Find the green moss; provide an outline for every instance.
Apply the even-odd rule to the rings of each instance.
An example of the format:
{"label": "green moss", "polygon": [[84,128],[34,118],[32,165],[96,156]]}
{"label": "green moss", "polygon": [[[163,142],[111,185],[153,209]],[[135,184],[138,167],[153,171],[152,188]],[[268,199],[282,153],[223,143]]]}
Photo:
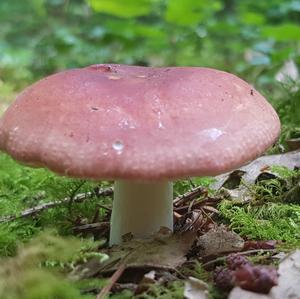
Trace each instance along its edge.
{"label": "green moss", "polygon": [[250,239],[272,240],[281,240],[295,245],[300,245],[300,206],[298,205],[275,203],[269,203],[262,206],[238,206],[224,200],[219,207],[220,213],[229,224],[232,229],[241,234],[241,235]]}
{"label": "green moss", "polygon": [[163,299],[181,299],[183,298],[184,286],[182,281],[177,281],[170,283],[166,286],[168,287],[155,284],[149,286],[149,290],[142,294],[134,297],[137,299],[152,299],[156,298]]}
{"label": "green moss", "polygon": [[[101,259],[105,257],[95,250],[96,243],[92,240],[84,240],[90,249],[72,258],[72,263],[65,262],[67,258],[60,256],[65,252],[74,252],[74,248],[82,248],[82,244],[79,240],[63,241],[45,237],[31,240],[42,231],[49,228],[54,228],[62,235],[72,234],[72,227],[76,219],[85,219],[92,220],[98,203],[110,204],[110,199],[94,197],[83,203],[70,205],[63,205],[43,212],[36,217],[30,217],[13,221],[8,223],[0,223],[0,256],[12,257],[1,261],[0,274],[0,298],[7,299],[62,299],[77,298],[85,299],[94,298],[96,295],[88,295],[83,292],[91,288],[100,289],[105,283],[105,279],[94,279],[78,282],[70,282],[64,278],[64,272],[68,270],[73,263],[96,256]],[[286,204],[283,200],[286,193],[298,177],[299,172],[273,167],[272,171],[277,173],[287,183],[283,185],[277,180],[270,180],[265,185],[249,186],[253,193],[254,200],[251,205],[243,206],[224,200],[219,207],[221,219],[226,222],[237,232],[250,239],[272,239],[285,241],[279,246],[284,249],[300,246],[300,207],[296,204]],[[87,192],[98,186],[98,182],[87,182],[58,176],[44,169],[33,169],[20,165],[4,154],[0,154],[0,211],[2,215],[17,214],[23,210],[46,202],[71,196],[76,193]],[[135,296],[128,290],[118,294],[109,295],[112,299],[125,298],[150,299],[159,298],[165,299],[172,298],[182,298],[184,287],[183,281],[177,281],[166,285],[151,285],[148,291],[143,294]],[[204,270],[199,262],[184,273],[205,281],[209,284],[210,298],[221,298],[222,294],[213,287],[211,273]],[[209,187],[213,180],[209,178],[203,178],[175,182],[175,195],[179,195],[191,189],[194,184]],[[101,209],[100,216],[104,216],[105,211]],[[46,249],[40,244],[47,244]],[[101,185],[106,187],[108,182]],[[25,261],[24,256],[29,257]],[[17,251],[18,246],[22,248]]]}
{"label": "green moss", "polygon": [[[48,260],[54,260],[62,263],[62,265],[74,257],[80,250],[82,243],[74,238],[61,238],[51,233],[43,233],[31,241],[26,245],[20,247],[16,256],[0,261],[0,298],[5,299],[71,299],[77,298],[88,299],[94,297],[81,295],[80,290],[74,285],[63,278],[62,274],[52,268],[52,271],[41,266]],[[60,271],[64,268],[60,266]]]}
{"label": "green moss", "polygon": [[197,260],[196,260],[189,263],[188,266],[184,267],[181,271],[185,276],[191,276],[204,281],[208,283],[212,281],[212,273],[205,270],[203,267],[202,263],[201,263]]}
{"label": "green moss", "polygon": [[271,171],[277,174],[282,178],[284,179],[288,179],[299,178],[300,174],[299,170],[295,170],[287,168],[288,167],[274,165],[271,167]]}
{"label": "green moss", "polygon": [[[8,215],[17,215],[26,209],[51,201],[62,199],[66,197],[71,197],[77,193],[91,191],[100,184],[96,182],[90,182],[58,176],[45,169],[34,169],[19,164],[5,154],[0,154],[0,211],[1,217]],[[6,224],[0,222],[0,256],[9,256],[14,254],[17,244],[29,240],[37,233],[47,228],[54,228],[64,235],[72,233],[72,228],[76,219],[92,219],[97,209],[97,205],[101,200],[101,203],[110,203],[110,200],[106,198],[98,198],[95,196],[87,201],[79,204],[67,205],[61,205],[56,208],[42,212],[37,217],[31,216],[27,218],[14,221]],[[100,210],[100,217],[104,215],[106,211]],[[109,184],[103,181],[102,186],[106,186]]]}
{"label": "green moss", "polygon": [[32,238],[32,236],[41,231],[41,228],[35,226],[34,223],[34,222],[28,221],[24,222],[14,222],[7,224],[0,224],[0,256],[10,256],[15,255],[18,244],[26,241]]}

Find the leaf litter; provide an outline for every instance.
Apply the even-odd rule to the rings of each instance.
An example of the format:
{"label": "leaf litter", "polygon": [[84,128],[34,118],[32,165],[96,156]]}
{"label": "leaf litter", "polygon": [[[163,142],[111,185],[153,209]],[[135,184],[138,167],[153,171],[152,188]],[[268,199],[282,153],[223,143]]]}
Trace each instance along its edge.
{"label": "leaf litter", "polygon": [[[297,287],[300,283],[291,277],[283,279],[289,274],[299,278],[299,257],[286,260],[289,261],[284,271],[281,262],[278,272],[274,267],[255,265],[242,255],[255,254],[265,250],[279,254],[275,249],[277,242],[273,240],[250,240],[244,239],[224,225],[218,225],[219,212],[218,207],[225,194],[210,195],[206,188],[200,187],[193,187],[190,191],[178,197],[174,201],[175,234],[171,235],[169,231],[163,228],[150,240],[132,240],[130,234],[126,235],[123,245],[110,248],[100,248],[101,252],[106,254],[110,257],[105,261],[95,257],[85,262],[79,262],[69,276],[73,280],[81,280],[97,277],[111,277],[110,281],[107,286],[97,291],[97,298],[103,298],[111,292],[119,292],[125,289],[129,289],[136,295],[148,292],[152,285],[166,285],[173,281],[180,280],[184,282],[183,294],[186,299],[201,298],[208,298],[208,288],[206,283],[196,277],[183,275],[181,270],[189,261],[198,260],[206,265],[210,265],[209,271],[214,271],[214,278],[216,285],[228,291],[232,289],[228,298],[254,298],[276,299],[285,297],[268,296],[277,292],[283,294],[291,289],[291,296],[300,293]],[[241,182],[246,181],[257,184],[272,179],[280,177],[281,184],[286,187],[287,181],[269,170],[272,163],[284,165],[293,168],[299,165],[299,158],[300,152],[296,151],[282,155],[273,155],[273,158],[263,157],[255,161],[242,169],[218,178],[214,188],[222,186],[229,193],[229,197],[233,198],[231,193],[241,189]],[[109,230],[109,219],[110,210],[108,207],[104,222],[100,222],[97,212],[90,223],[85,220],[79,219],[74,226],[74,233],[84,236],[93,235],[95,239],[106,238]],[[297,198],[299,182],[292,182],[296,192],[291,192],[290,198]],[[267,259],[262,258],[261,260],[268,263]],[[271,289],[268,295],[258,293],[266,293]],[[237,198],[241,196],[241,193],[237,193]],[[233,259],[232,254],[238,252]],[[238,267],[231,266],[238,263]]]}
{"label": "leaf litter", "polygon": [[204,282],[203,281],[193,277],[189,277],[185,282],[184,290],[184,294],[183,294],[186,299],[208,299],[208,285]]}
{"label": "leaf litter", "polygon": [[287,298],[292,299],[300,299],[300,250],[296,250],[284,258],[280,263],[278,268],[278,272],[279,276],[277,285],[271,288],[269,293],[266,295],[257,294],[253,292],[246,291],[239,287],[234,288],[229,295],[228,299],[241,299],[239,298],[248,299],[283,299]]}
{"label": "leaf litter", "polygon": [[215,177],[216,180],[212,187],[214,189],[221,189],[219,188],[224,187],[227,189],[234,189],[240,185],[235,183],[235,188],[227,188],[226,185],[232,184],[232,179],[240,182],[242,178],[244,182],[248,184],[254,184],[258,176],[263,172],[267,170],[272,166],[278,166],[285,167],[291,169],[300,168],[300,149],[295,151],[289,152],[282,154],[263,156],[246,165],[235,171],[230,173],[226,173]]}
{"label": "leaf litter", "polygon": [[[262,298],[272,290],[282,285],[280,273],[276,268],[266,265],[255,265],[242,254],[253,254],[270,250],[270,254],[277,253],[275,249],[277,242],[273,240],[245,240],[226,226],[217,224],[216,219],[219,213],[218,205],[223,199],[224,195],[209,196],[206,188],[196,187],[174,200],[175,234],[171,235],[169,231],[163,228],[150,240],[133,240],[130,234],[126,235],[122,245],[110,248],[102,249],[110,258],[105,263],[93,258],[84,264],[78,265],[70,276],[77,279],[84,279],[92,277],[107,276],[119,274],[118,279],[109,284],[106,294],[110,291],[119,291],[125,288],[130,288],[135,295],[141,294],[148,291],[151,285],[159,284],[164,285],[171,281],[184,280],[183,296],[188,299],[199,298],[208,298],[208,288],[206,283],[194,277],[185,277],[180,271],[187,261],[197,259],[213,267],[215,286],[228,292],[232,289],[230,296],[234,296],[239,292],[247,292],[253,294]],[[241,182],[246,178],[249,182],[258,184],[273,179],[278,179],[284,187],[287,183],[286,180],[271,172],[270,167],[273,162],[278,164],[279,159],[285,166],[296,167],[298,162],[299,151],[281,155],[274,155],[273,159],[266,160],[264,156],[260,161],[255,161],[244,168],[223,176],[222,187],[230,192],[241,190]],[[218,266],[221,257],[225,263],[225,266]],[[89,230],[93,230],[93,226],[88,226]],[[239,198],[241,193],[236,193]],[[93,225],[97,227],[102,225]]]}

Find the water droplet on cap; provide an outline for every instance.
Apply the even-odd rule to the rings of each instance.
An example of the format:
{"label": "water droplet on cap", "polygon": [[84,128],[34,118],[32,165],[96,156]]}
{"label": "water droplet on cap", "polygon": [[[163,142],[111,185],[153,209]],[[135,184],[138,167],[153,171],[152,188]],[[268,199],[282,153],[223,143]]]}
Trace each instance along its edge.
{"label": "water droplet on cap", "polygon": [[124,144],[120,141],[115,141],[112,145],[113,149],[116,150],[118,154],[121,154],[123,149],[124,149]]}

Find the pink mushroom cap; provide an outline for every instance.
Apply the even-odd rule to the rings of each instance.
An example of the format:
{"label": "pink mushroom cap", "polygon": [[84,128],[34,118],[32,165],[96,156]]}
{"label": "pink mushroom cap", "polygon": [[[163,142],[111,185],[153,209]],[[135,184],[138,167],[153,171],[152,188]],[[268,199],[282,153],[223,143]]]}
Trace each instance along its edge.
{"label": "pink mushroom cap", "polygon": [[0,120],[0,149],[8,153],[15,159],[29,165],[46,167],[60,174],[76,177],[96,179],[119,179],[152,180],[170,179],[193,176],[216,175],[236,168],[260,155],[277,140],[280,130],[280,124],[277,114],[263,96],[247,83],[234,75],[213,69],[196,67],[173,67],[159,68],[108,64],[101,64],[78,69],[67,70],[47,77],[30,86],[21,93]]}

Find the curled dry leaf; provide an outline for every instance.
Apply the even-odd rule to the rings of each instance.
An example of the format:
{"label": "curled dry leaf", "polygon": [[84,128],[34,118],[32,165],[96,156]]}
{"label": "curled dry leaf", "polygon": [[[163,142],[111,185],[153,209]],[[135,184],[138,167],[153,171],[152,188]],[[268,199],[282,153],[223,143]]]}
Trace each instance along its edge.
{"label": "curled dry leaf", "polygon": [[[274,165],[283,166],[288,168],[293,169],[300,166],[300,149],[295,151],[290,152],[283,154],[270,155],[268,156],[263,156],[244,166],[239,169],[239,171],[246,172],[242,176],[243,181],[244,181],[248,184],[253,184],[260,173],[261,174],[262,170]],[[215,177],[216,181],[211,188],[218,189],[223,186],[223,184],[227,181],[231,174],[232,173],[226,173]]]}
{"label": "curled dry leaf", "polygon": [[208,285],[204,282],[200,280],[193,277],[189,277],[185,282],[184,291],[184,298],[187,299],[208,299]]}
{"label": "curled dry leaf", "polygon": [[228,178],[223,182],[222,187],[223,187],[230,190],[238,188],[241,182],[243,176],[246,172],[242,170],[234,170],[233,172],[229,173]]}

